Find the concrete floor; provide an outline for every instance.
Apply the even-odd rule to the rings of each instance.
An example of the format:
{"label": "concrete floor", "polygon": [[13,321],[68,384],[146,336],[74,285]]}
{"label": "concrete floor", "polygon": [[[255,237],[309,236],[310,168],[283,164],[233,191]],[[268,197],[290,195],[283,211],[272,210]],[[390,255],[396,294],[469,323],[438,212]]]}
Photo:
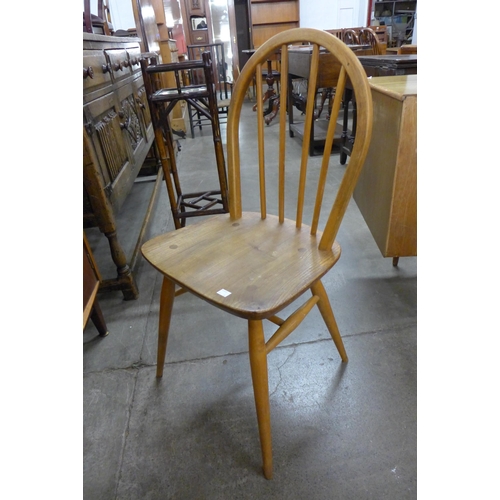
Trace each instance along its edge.
{"label": "concrete floor", "polygon": [[[274,461],[274,480],[268,481],[262,476],[260,449],[247,350],[246,321],[230,316],[186,293],[175,301],[163,380],[155,379],[156,345],[160,275],[142,259],[135,273],[141,296],[135,301],[124,301],[119,291],[98,295],[111,334],[101,339],[90,322],[83,334],[84,471],[83,476],[85,500],[226,499],[413,499],[417,497],[417,258],[401,258],[398,267],[392,267],[392,260],[383,258],[356,205],[352,200],[338,236],[344,254],[324,280],[349,357],[349,363],[343,364],[317,310],[279,347],[268,357]],[[207,128],[180,141],[182,146],[178,161],[185,191],[193,191],[201,185],[216,186],[215,167],[211,166],[212,139]],[[132,252],[153,182],[137,182],[119,215],[119,234],[129,256]],[[105,278],[115,275],[105,239],[94,229],[86,231]],[[165,190],[162,188],[149,237],[174,229]],[[342,170],[338,154],[331,155],[332,188]],[[247,125],[242,126],[242,155],[256,148],[246,137]],[[300,142],[294,138],[289,146],[290,160],[300,159]],[[256,189],[257,183],[244,171],[244,193]],[[264,129],[269,143],[276,134],[277,123]],[[253,118],[250,102],[243,110],[244,122]],[[311,169],[317,170],[319,160],[312,158]]]}

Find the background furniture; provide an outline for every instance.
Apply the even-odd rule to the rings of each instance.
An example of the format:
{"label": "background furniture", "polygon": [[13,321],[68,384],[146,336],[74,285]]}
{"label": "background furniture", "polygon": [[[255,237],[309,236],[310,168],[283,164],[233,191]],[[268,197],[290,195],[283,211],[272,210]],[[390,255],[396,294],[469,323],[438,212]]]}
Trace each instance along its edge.
{"label": "background furniture", "polygon": [[[303,140],[305,133],[304,128],[305,124],[304,120],[295,121],[294,114],[294,106],[302,112],[307,102],[304,97],[293,92],[293,80],[298,79],[309,80],[309,75],[312,53],[311,47],[303,46],[297,46],[289,49],[288,82],[289,89],[288,96],[288,110],[289,132],[291,137],[296,135]],[[325,51],[320,51],[320,68],[316,85],[316,92],[320,89],[332,89],[336,87],[340,70],[340,66],[331,55]],[[311,131],[312,137],[309,143],[309,153],[312,157],[317,154],[317,150],[324,147],[329,120],[325,119],[314,120]],[[358,56],[371,54],[373,50],[371,46],[354,45],[348,48]],[[337,124],[335,145],[340,146],[342,139],[342,126]],[[309,84],[307,81],[304,87],[308,88]]]}
{"label": "background furniture", "polygon": [[300,5],[299,0],[249,0],[251,12],[250,13],[252,40],[253,48],[257,48],[274,35],[283,31],[299,27],[300,23]]}
{"label": "background furniture", "polygon": [[359,41],[357,32],[352,29],[344,29],[342,35],[342,41],[348,45],[355,45],[359,44]]}
{"label": "background furniture", "polygon": [[388,32],[388,47],[400,46],[402,44],[411,42],[413,35],[413,31],[415,24],[417,5],[417,0],[376,0],[373,5],[373,10],[375,18],[382,24],[386,25]]}
{"label": "background furniture", "polygon": [[[213,66],[214,83],[215,83],[217,98],[217,107],[220,123],[223,117],[227,117],[228,110],[231,98],[231,91],[233,82],[228,80],[227,73],[227,64],[225,58],[225,51],[223,43],[212,43],[214,44],[196,45],[188,45],[188,60],[201,60],[203,52],[210,52]],[[191,134],[194,139],[194,128],[198,126],[201,131],[203,123],[207,121],[211,124],[211,119],[207,119],[200,111],[193,109],[188,102],[188,109]],[[190,70],[190,83],[194,85],[206,85],[205,76],[203,69],[193,70]]]}
{"label": "background furniture", "polygon": [[87,239],[83,232],[83,329],[87,325],[88,319],[91,318],[101,337],[107,336],[109,332],[97,298],[97,294],[101,278],[94,257]]}
{"label": "background furniture", "polygon": [[366,55],[360,56],[360,60],[368,76],[389,76],[404,75],[417,74],[417,55],[402,55],[387,54],[383,55]]}
{"label": "background furniture", "polygon": [[108,35],[113,34],[113,27],[111,23],[109,8],[107,4],[104,0],[97,0],[97,14],[91,14],[91,0],[84,0],[83,23],[84,32]]}
{"label": "background furniture", "polygon": [[[226,171],[218,116],[211,51],[202,53],[202,60],[187,61],[180,63],[158,64],[154,54],[149,54],[150,64],[144,56],[141,61],[148,101],[151,112],[156,141],[163,170],[173,217],[176,230],[184,226],[187,218],[199,216],[224,213],[228,212]],[[181,99],[186,102],[209,120],[211,125],[219,184],[219,190],[206,190],[194,193],[183,193],[177,170],[176,157],[169,117],[170,113]],[[183,85],[181,72],[203,70],[205,85]],[[176,84],[175,88],[162,88],[160,75],[173,72]]]}
{"label": "background furniture", "polygon": [[[372,124],[372,107],[370,89],[366,76],[354,53],[338,39],[323,31],[299,28],[279,33],[262,45],[245,66],[236,83],[228,118],[227,135],[230,213],[207,218],[179,230],[161,235],[144,244],[142,251],[146,259],[163,274],[158,335],[157,378],[162,376],[176,285],[219,308],[248,321],[249,353],[265,478],[271,479],[273,473],[267,355],[295,330],[316,304],[343,360],[348,361],[345,349],[321,279],[334,265],[340,257],[340,246],[335,239],[368,150]],[[305,112],[306,130],[302,147],[300,174],[296,187],[285,177],[287,112],[285,105],[280,108],[278,141],[265,145],[263,106],[262,70],[270,55],[281,48],[282,70],[280,89],[285,102],[287,93],[288,45],[304,42],[312,42],[309,95]],[[338,88],[333,107],[315,198],[307,201],[315,207],[310,226],[303,224],[303,212],[306,201],[306,186],[310,133],[313,119],[320,46],[333,53],[339,65]],[[340,182],[336,198],[331,185],[325,190],[331,149],[344,86],[348,78],[356,92],[358,107],[358,134],[350,162]],[[252,158],[248,151],[240,158],[239,127],[242,105],[255,75],[257,86],[257,108],[255,133],[258,138],[258,147]],[[251,171],[259,179],[260,200],[244,200],[258,211],[243,211],[241,178],[243,173],[246,182]],[[275,202],[267,205],[266,174],[280,178]],[[301,296],[312,294],[286,320],[276,315]],[[263,319],[279,326],[266,343],[264,336]],[[290,192],[291,214],[296,214],[295,219],[285,219],[285,191]],[[323,231],[318,230],[324,194],[327,218]],[[269,164],[278,167],[271,172],[265,172]],[[309,198],[314,198],[314,187]]]}
{"label": "background furniture", "polygon": [[[392,54],[376,55],[370,56],[360,56],[360,61],[364,68],[368,76],[372,77],[398,75],[412,75],[417,74],[417,56],[400,56]],[[344,103],[344,116],[342,132],[340,159],[340,164],[345,164],[353,145],[356,132],[356,103],[349,85],[347,85]],[[352,106],[352,126],[350,132],[348,128],[350,106]]]}
{"label": "background furniture", "polygon": [[374,110],[373,137],[366,160],[354,193],[354,198],[381,252],[384,257],[393,257],[393,264],[397,265],[400,256],[417,256],[417,95],[417,75],[372,78],[370,81]]}
{"label": "background furniture", "polygon": [[360,28],[358,34],[358,42],[363,45],[370,45],[373,51],[373,55],[380,55],[385,52],[385,48],[379,39],[376,32],[370,28]]}
{"label": "background furniture", "polygon": [[[165,10],[161,0],[133,0],[132,3],[135,22],[138,34],[141,39],[141,52],[148,53],[154,52],[159,54],[158,59],[160,64],[165,64],[179,62],[177,41],[171,38],[166,25]],[[184,138],[186,131],[185,117],[186,107],[184,101],[179,101],[169,115],[170,125],[174,133]],[[162,83],[163,87],[168,88],[175,87],[176,83],[172,72],[168,72],[161,75]],[[183,44],[182,36],[179,43]]]}
{"label": "background furniture", "polygon": [[[84,228],[98,227],[108,240],[112,258],[117,270],[117,277],[103,280],[101,284],[101,290],[122,290],[125,299],[135,299],[139,294],[132,272],[139,253],[137,248],[129,260],[119,241],[115,216],[123,204],[153,144],[153,129],[139,61],[141,51],[138,38],[120,38],[84,33],[83,40],[83,212]],[[158,184],[153,193],[158,193]]]}

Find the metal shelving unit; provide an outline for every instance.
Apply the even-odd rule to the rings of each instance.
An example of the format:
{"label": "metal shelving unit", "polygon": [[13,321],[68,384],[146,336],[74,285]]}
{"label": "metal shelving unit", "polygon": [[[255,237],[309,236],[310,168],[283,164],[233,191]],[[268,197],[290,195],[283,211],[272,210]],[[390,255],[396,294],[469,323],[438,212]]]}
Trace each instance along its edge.
{"label": "metal shelving unit", "polygon": [[410,40],[412,36],[415,19],[417,0],[398,0],[380,1],[376,0],[373,5],[373,14],[380,24],[385,24],[388,28],[388,45],[391,46],[399,44],[400,45]]}

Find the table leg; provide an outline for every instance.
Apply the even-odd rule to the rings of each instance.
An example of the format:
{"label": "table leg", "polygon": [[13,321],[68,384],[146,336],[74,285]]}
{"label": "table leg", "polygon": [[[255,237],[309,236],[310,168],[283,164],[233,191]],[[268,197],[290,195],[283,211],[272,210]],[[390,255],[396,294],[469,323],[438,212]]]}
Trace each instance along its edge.
{"label": "table leg", "polygon": [[[272,64],[271,60],[267,60],[267,68],[266,83],[268,84],[268,88],[265,93],[263,97],[263,103],[264,103],[273,97],[277,95],[274,89],[275,80],[273,76],[272,69]],[[263,114],[269,114],[272,110],[272,104],[269,109]],[[257,107],[257,103],[252,107],[253,111],[256,111]]]}

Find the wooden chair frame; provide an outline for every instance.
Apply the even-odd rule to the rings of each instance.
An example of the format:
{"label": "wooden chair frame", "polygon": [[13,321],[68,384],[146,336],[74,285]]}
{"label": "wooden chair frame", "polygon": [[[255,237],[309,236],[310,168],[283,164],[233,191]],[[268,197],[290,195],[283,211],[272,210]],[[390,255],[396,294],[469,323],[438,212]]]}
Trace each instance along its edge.
{"label": "wooden chair frame", "polygon": [[[176,228],[184,227],[187,218],[219,214],[228,212],[227,187],[227,179],[220,127],[211,55],[209,51],[202,54],[202,60],[188,61],[180,63],[158,64],[155,55],[150,53],[143,54],[141,64],[148,101],[150,108],[157,147],[163,171],[174,222]],[[168,116],[179,101],[184,101],[203,115],[210,124],[212,133],[219,185],[219,189],[187,193],[182,191],[178,171],[173,138]],[[185,71],[202,71],[205,83],[201,85],[183,86],[181,74]],[[154,77],[166,72],[174,72],[176,84],[176,88],[161,88],[161,79]]]}
{"label": "wooden chair frame", "polygon": [[358,33],[358,39],[360,44],[365,45],[370,45],[373,51],[373,55],[382,55],[382,51],[380,42],[377,35],[373,29],[369,28],[361,28]]}
{"label": "wooden chair frame", "polygon": [[[218,42],[216,43],[197,45],[188,45],[187,47],[189,60],[201,60],[203,53],[210,52],[212,56],[213,72],[216,91],[216,104],[219,116],[220,123],[224,123],[221,118],[227,117],[231,96],[233,82],[228,81],[227,76],[227,64],[225,58],[225,54],[224,43]],[[191,135],[193,139],[195,136],[194,132],[196,127],[202,128],[203,124],[207,122],[207,118],[197,109],[193,109],[190,103],[188,103],[188,110]],[[206,85],[206,80],[203,72],[199,71],[191,71],[191,85]]]}
{"label": "wooden chair frame", "polygon": [[[370,87],[364,70],[354,53],[335,36],[316,29],[296,28],[277,34],[262,45],[246,63],[235,85],[228,118],[227,145],[229,195],[229,214],[215,216],[184,228],[154,238],[141,247],[145,258],[164,275],[160,301],[157,370],[157,377],[162,377],[170,322],[177,285],[219,308],[248,321],[249,353],[262,455],[264,476],[270,480],[273,474],[267,355],[295,330],[312,308],[317,305],[343,362],[348,359],[329,300],[321,279],[339,259],[341,250],[335,238],[351,197],[368,150],[371,134],[373,113]],[[262,74],[268,58],[277,50],[281,50],[281,100],[287,103],[288,46],[308,42],[313,46],[306,114],[306,131],[303,139],[298,188],[295,220],[285,218],[285,143],[287,132],[286,106],[281,106],[279,115],[278,188],[277,216],[268,210],[266,187],[266,156],[262,94]],[[334,54],[331,69],[339,74],[320,172],[311,226],[303,225],[303,218],[311,122],[314,115],[314,96],[319,65],[320,48]],[[358,107],[358,129],[349,164],[346,168],[334,201],[328,203],[330,210],[322,232],[318,230],[336,122],[341,105],[342,95],[348,79],[356,95]],[[257,134],[259,146],[255,166],[259,176],[260,212],[243,212],[240,165],[240,137],[239,122],[247,90],[255,76],[257,83]],[[312,295],[287,318],[282,318],[277,314],[308,291]],[[263,326],[265,318],[279,327],[266,342]]]}

